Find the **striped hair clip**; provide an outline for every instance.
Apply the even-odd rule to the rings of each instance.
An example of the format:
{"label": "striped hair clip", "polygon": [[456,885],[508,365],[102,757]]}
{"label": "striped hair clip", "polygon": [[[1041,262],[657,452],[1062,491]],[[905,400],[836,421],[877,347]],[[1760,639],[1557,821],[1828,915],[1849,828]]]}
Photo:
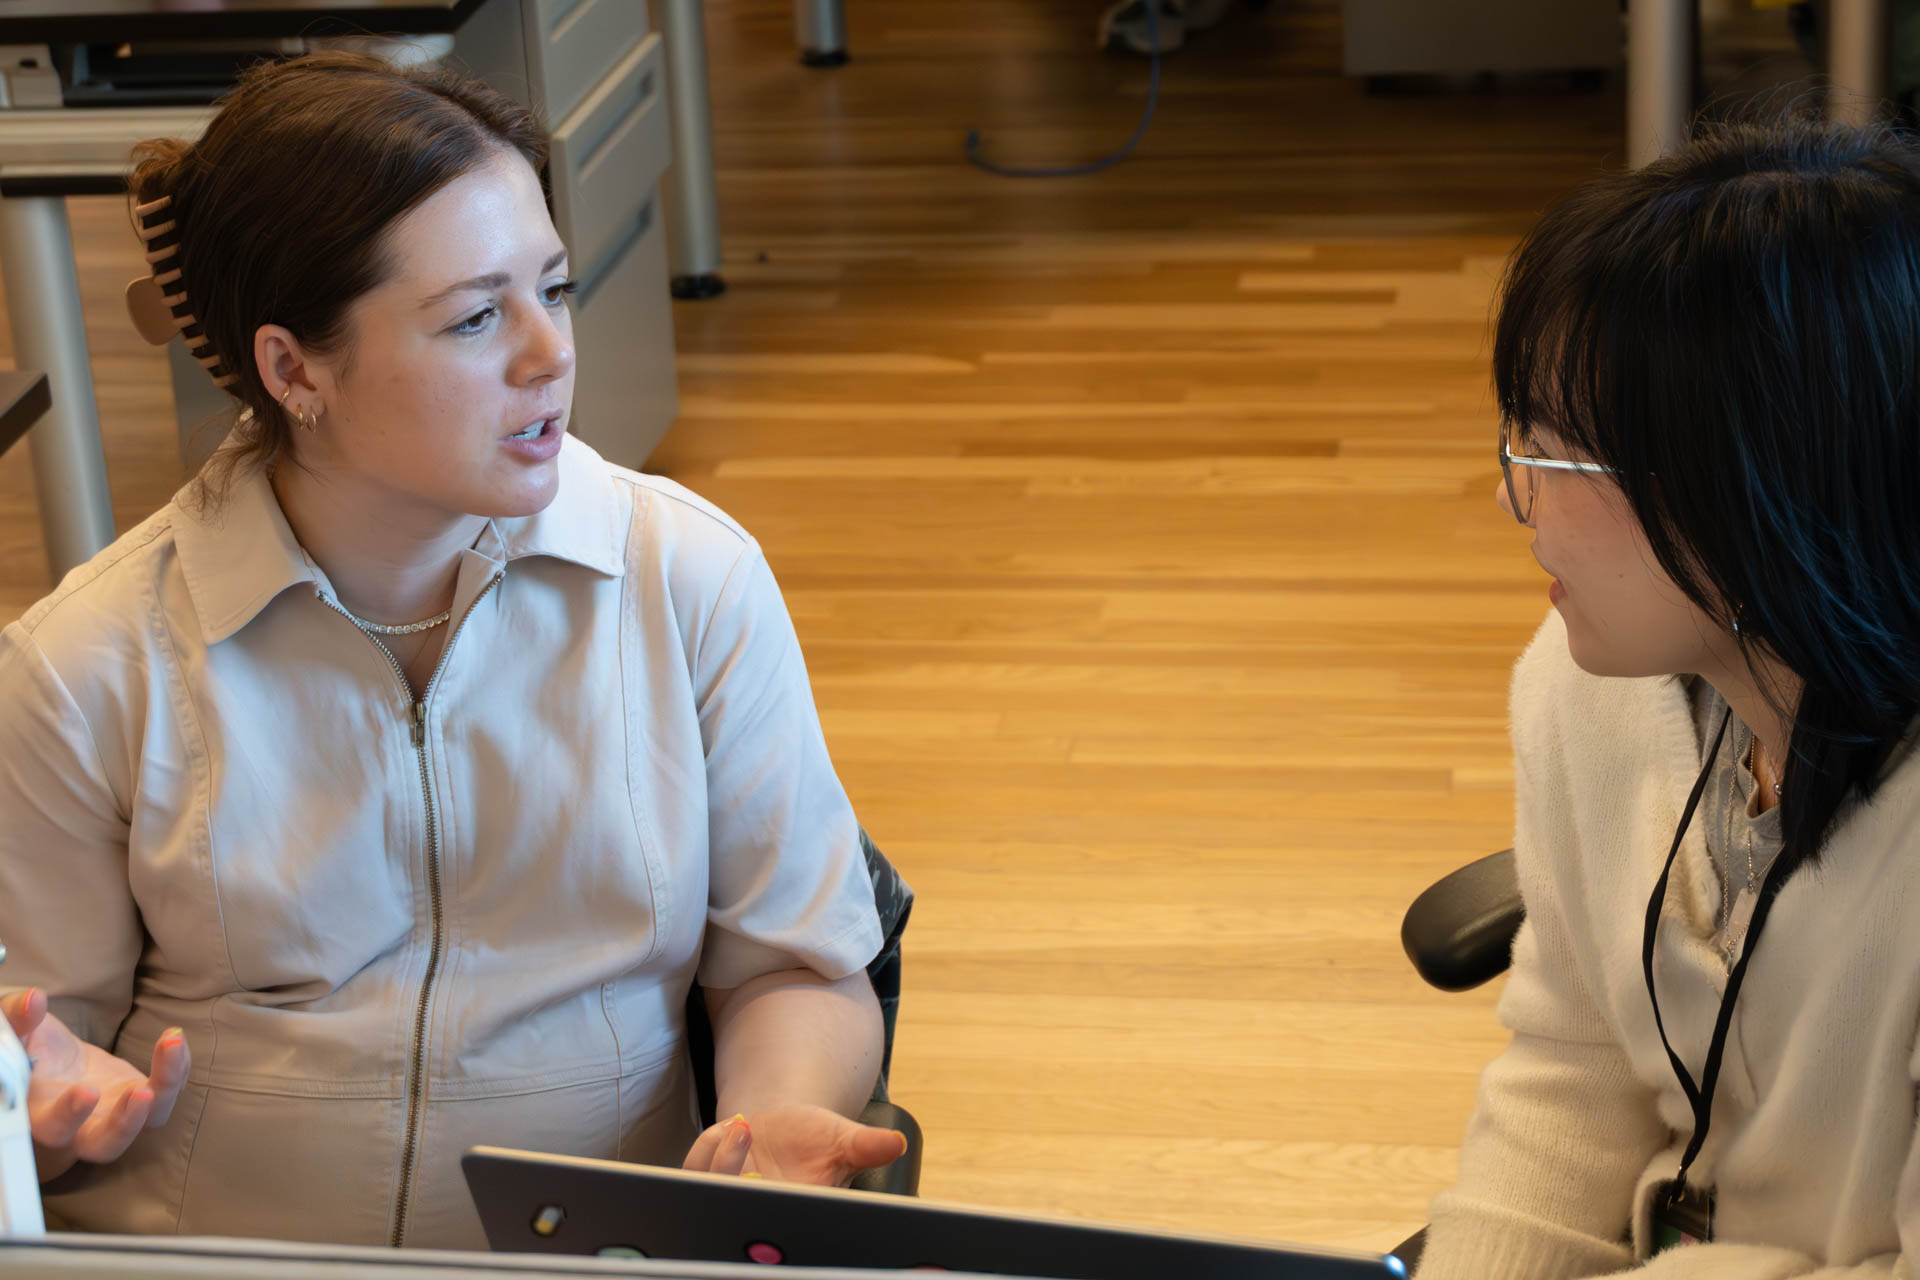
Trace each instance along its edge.
{"label": "striped hair clip", "polygon": [[196,361],[209,371],[217,387],[227,388],[239,380],[214,349],[199,320],[193,315],[178,259],[179,239],[174,218],[170,214],[172,196],[163,196],[133,209],[137,233],[146,246],[145,258],[150,267],[150,274],[131,281],[126,290],[126,304],[136,330],[150,343],[163,345],[180,332]]}

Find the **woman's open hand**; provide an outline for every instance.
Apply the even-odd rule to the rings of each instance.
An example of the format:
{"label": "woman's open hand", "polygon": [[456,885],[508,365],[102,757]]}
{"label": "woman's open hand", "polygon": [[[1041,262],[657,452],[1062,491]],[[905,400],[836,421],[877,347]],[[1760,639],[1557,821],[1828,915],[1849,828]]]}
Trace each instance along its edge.
{"label": "woman's open hand", "polygon": [[772,1108],[725,1120],[708,1128],[695,1142],[683,1166],[688,1170],[753,1174],[776,1180],[844,1187],[859,1170],[886,1165],[905,1153],[908,1141],[900,1131],[864,1125],[821,1106],[797,1105]]}
{"label": "woman's open hand", "polygon": [[182,1032],[175,1028],[162,1034],[155,1046],[150,1072],[144,1075],[130,1063],[79,1038],[48,1010],[45,993],[33,988],[0,1000],[0,1007],[32,1063],[27,1106],[40,1180],[55,1178],[77,1162],[106,1163],[119,1157],[143,1129],[164,1125],[188,1076],[190,1055]]}

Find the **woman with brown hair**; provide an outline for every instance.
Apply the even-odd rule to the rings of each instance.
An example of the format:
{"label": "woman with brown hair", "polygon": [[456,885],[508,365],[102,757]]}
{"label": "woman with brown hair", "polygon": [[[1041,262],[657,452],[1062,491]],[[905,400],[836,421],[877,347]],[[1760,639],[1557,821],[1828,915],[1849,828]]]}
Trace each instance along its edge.
{"label": "woman with brown hair", "polygon": [[[153,338],[175,329],[242,409],[233,439],[173,502],[86,564],[0,636],[0,931],[8,949],[6,1013],[34,1059],[30,1111],[49,1209],[78,1227],[462,1246],[482,1241],[457,1160],[476,1141],[832,1183],[901,1154],[901,1135],[852,1122],[879,1070],[882,1019],[863,968],[882,942],[852,811],[828,759],[793,629],[758,545],[722,513],[670,482],[612,467],[567,433],[574,375],[567,257],[542,198],[545,135],[527,113],[479,83],[346,54],[257,68],[230,97],[199,143],[148,143],[133,180],[136,223],[154,273],[129,288],[136,321]],[[722,1124],[701,1132],[692,1097],[683,1009],[697,980],[713,1016]]]}

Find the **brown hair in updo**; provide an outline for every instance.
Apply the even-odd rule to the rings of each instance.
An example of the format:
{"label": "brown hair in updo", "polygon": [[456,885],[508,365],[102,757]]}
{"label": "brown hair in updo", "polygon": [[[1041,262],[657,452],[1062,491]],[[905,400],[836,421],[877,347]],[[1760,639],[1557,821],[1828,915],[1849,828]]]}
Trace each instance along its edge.
{"label": "brown hair in updo", "polygon": [[134,205],[171,196],[182,288],[213,349],[238,379],[226,389],[251,415],[201,478],[202,497],[217,500],[236,466],[271,463],[292,453],[291,420],[267,392],[253,358],[254,333],[264,324],[280,324],[315,354],[348,356],[348,306],[392,275],[385,234],[393,223],[442,188],[505,151],[519,154],[538,172],[547,160],[547,133],[526,109],[481,82],[439,69],[401,69],[370,55],[326,53],[256,67],[243,76],[197,143],[155,138],[136,147],[130,189]]}

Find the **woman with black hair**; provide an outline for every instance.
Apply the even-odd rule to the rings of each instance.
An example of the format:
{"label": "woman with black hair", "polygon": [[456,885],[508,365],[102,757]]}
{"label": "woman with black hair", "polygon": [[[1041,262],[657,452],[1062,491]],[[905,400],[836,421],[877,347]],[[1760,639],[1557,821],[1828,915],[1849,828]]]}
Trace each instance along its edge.
{"label": "woman with black hair", "polygon": [[1920,1146],[1915,1137],[1920,1021],[1920,765],[1911,749],[1920,678],[1920,142],[1899,133],[1791,124],[1717,128],[1660,163],[1590,183],[1548,214],[1517,251],[1501,290],[1494,360],[1505,509],[1530,530],[1555,609],[1515,671],[1516,860],[1527,911],[1499,1012],[1515,1038],[1484,1073],[1455,1188],[1437,1198],[1421,1278],[1588,1277],[1638,1267],[1647,1277],[1910,1277],[1920,1253]]}

